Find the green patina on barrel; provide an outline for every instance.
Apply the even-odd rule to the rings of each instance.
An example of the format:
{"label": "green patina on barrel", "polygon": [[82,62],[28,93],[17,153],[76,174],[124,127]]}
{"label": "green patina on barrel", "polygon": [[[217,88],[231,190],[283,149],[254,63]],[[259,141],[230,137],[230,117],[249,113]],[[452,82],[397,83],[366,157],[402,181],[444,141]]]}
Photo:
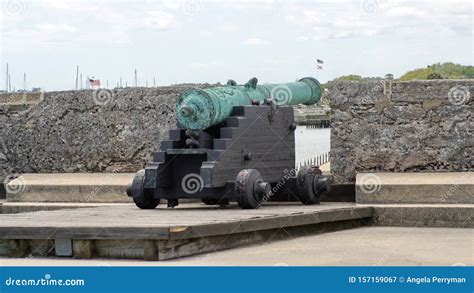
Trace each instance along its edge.
{"label": "green patina on barrel", "polygon": [[176,113],[178,122],[184,129],[198,130],[202,130],[224,121],[231,115],[233,106],[250,105],[254,102],[264,102],[264,100],[272,100],[278,105],[295,105],[300,104],[311,105],[319,102],[322,94],[322,89],[320,83],[315,79],[311,77],[305,77],[296,82],[277,84],[271,84],[257,85],[257,79],[253,78],[243,86],[236,85],[234,81],[229,81],[227,86],[218,87],[203,89],[192,89],[183,93],[178,100],[176,106]]}

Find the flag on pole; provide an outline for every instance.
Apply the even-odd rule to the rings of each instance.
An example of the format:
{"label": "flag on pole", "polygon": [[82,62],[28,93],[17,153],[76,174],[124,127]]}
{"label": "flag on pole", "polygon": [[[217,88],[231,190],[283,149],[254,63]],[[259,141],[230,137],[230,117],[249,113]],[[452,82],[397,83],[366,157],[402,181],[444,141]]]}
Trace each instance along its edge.
{"label": "flag on pole", "polygon": [[90,78],[89,81],[91,87],[94,88],[99,88],[100,86],[100,80],[98,79],[94,79]]}
{"label": "flag on pole", "polygon": [[317,59],[317,63],[319,64],[323,64],[324,63],[323,60],[319,59]]}
{"label": "flag on pole", "polygon": [[324,68],[322,66],[318,65],[317,64],[317,69],[322,70]]}

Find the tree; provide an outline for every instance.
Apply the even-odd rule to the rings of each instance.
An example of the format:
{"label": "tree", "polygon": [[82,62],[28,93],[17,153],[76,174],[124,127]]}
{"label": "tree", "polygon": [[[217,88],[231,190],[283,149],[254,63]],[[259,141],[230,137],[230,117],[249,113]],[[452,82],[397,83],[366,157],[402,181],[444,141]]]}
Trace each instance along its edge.
{"label": "tree", "polygon": [[429,74],[426,79],[430,80],[437,79],[443,79],[443,76],[442,78],[441,74],[433,72]]}
{"label": "tree", "polygon": [[364,78],[359,75],[358,75],[350,74],[352,75],[348,75],[342,76],[336,79],[340,80],[355,81],[362,81],[363,79]]}

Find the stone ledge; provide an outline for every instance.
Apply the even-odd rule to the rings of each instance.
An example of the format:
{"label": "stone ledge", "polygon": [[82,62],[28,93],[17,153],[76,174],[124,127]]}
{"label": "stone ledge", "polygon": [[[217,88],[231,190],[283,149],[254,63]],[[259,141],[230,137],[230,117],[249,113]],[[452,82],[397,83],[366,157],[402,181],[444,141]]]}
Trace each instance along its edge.
{"label": "stone ledge", "polygon": [[360,206],[369,206],[374,209],[373,220],[375,225],[386,226],[398,226],[421,227],[441,227],[464,228],[474,228],[472,217],[474,210],[474,205],[470,204],[464,204],[454,205],[456,204],[444,205],[439,204],[433,205],[424,204],[422,205],[357,205]]}
{"label": "stone ledge", "polygon": [[358,173],[356,177],[356,202],[364,204],[415,204],[419,203],[430,204],[474,204],[474,172],[446,172],[442,173]]}
{"label": "stone ledge", "polygon": [[41,211],[51,211],[65,209],[93,208],[107,207],[110,208],[119,208],[125,206],[135,206],[131,203],[52,203],[30,202],[4,202],[0,202],[0,214],[12,214],[32,212]]}
{"label": "stone ledge", "polygon": [[80,203],[130,203],[131,199],[126,194],[127,185],[133,181],[134,173],[62,173],[60,174],[24,174],[8,183],[7,188],[7,202],[61,202],[65,203],[69,202]]}

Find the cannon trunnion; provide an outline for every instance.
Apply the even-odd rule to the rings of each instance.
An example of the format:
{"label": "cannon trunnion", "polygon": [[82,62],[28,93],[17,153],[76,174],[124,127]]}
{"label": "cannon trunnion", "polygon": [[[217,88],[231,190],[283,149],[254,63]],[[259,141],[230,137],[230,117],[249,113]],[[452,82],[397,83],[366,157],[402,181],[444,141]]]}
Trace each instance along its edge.
{"label": "cannon trunnion", "polygon": [[[169,208],[178,205],[179,199],[201,199],[205,204],[225,206],[231,201],[236,201],[242,209],[255,209],[275,195],[290,194],[297,197],[303,204],[317,204],[322,193],[329,191],[330,187],[329,179],[323,175],[317,166],[303,166],[297,174],[295,168],[295,129],[293,109],[289,106],[278,106],[272,100],[245,105],[233,106],[230,115],[224,120],[203,130],[186,129],[182,126],[169,131],[169,140],[162,140],[160,150],[154,153],[152,162],[148,163],[144,170],[139,171],[126,191],[140,209],[154,209],[162,199],[167,201]],[[183,106],[178,104],[177,108],[183,111]]]}

